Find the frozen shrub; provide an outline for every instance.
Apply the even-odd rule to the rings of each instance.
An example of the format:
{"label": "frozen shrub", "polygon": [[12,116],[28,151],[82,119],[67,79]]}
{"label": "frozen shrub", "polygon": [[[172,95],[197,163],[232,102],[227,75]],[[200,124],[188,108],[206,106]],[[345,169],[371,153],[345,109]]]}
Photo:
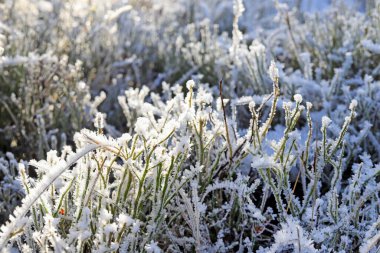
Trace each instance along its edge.
{"label": "frozen shrub", "polygon": [[[4,223],[16,206],[20,204],[20,200],[24,197],[24,192],[20,183],[18,179],[18,169],[19,165],[13,154],[8,152],[3,156],[0,157],[0,222]],[[24,164],[21,165],[23,170],[23,175],[25,175],[27,166]]]}
{"label": "frozen shrub", "polygon": [[[287,67],[301,70],[306,78],[331,80],[338,75],[342,78],[348,79],[357,77],[358,71],[361,76],[365,73],[376,76],[378,75],[376,67],[379,56],[376,47],[378,36],[378,24],[379,6],[378,2],[374,8],[368,8],[366,13],[359,12],[341,2],[337,2],[322,13],[300,13],[282,6],[278,8],[278,17],[281,26],[277,29],[286,29],[288,33],[279,33],[278,30],[272,41],[267,41],[275,46],[268,46],[282,60],[287,62]],[[334,87],[334,93],[339,92],[339,87]]]}
{"label": "frozen shrub", "polygon": [[[50,247],[56,250],[77,251],[85,250],[104,251],[169,251],[227,252],[245,248],[250,251],[267,244],[273,252],[290,248],[314,252],[318,249],[323,251],[356,250],[362,243],[364,238],[368,237],[367,228],[377,220],[376,201],[379,191],[376,179],[378,166],[374,167],[367,155],[362,157],[363,163],[348,167],[344,150],[345,136],[350,122],[354,119],[357,102],[353,102],[339,134],[329,133],[331,120],[324,117],[318,141],[313,141],[313,125],[310,115],[311,106],[304,107],[301,95],[294,96],[295,102],[284,102],[285,129],[278,131],[275,139],[270,138],[271,126],[275,118],[279,94],[277,71],[272,65],[273,93],[259,102],[247,97],[236,102],[223,98],[223,86],[221,81],[219,101],[213,100],[209,87],[187,81],[187,93],[181,92],[179,87],[164,99],[146,90],[142,96],[120,97],[124,107],[128,109],[127,122],[133,122],[131,132],[116,139],[103,135],[104,116],[97,115],[95,124],[97,132],[84,129],[75,135],[76,152],[67,146],[59,152],[50,150],[46,160],[31,161],[29,165],[36,168],[38,177],[32,185],[33,178],[25,177],[22,182],[29,192],[11,217],[10,222],[2,227],[1,246],[18,247],[22,249],[27,246],[35,250]],[[238,129],[233,119],[238,119],[226,111],[229,103],[233,112],[235,106],[246,106],[251,112],[251,121],[248,129]],[[303,128],[296,130],[300,117],[306,117],[308,124]],[[268,116],[262,116],[263,107],[269,100],[271,104]],[[295,229],[274,232],[287,224]],[[275,244],[271,247],[267,236],[274,235]],[[126,94],[133,93],[140,94],[140,90],[128,90]],[[146,95],[152,98],[152,103],[146,102]],[[342,178],[343,172],[351,176],[347,179]],[[299,132],[305,132],[307,138],[302,138]]]}
{"label": "frozen shrub", "polygon": [[[307,100],[313,101],[317,110],[336,118],[339,124],[343,124],[346,105],[354,98],[360,101],[358,108],[359,116],[353,124],[352,130],[359,138],[347,144],[353,145],[358,155],[363,151],[371,153],[375,162],[380,160],[378,145],[380,138],[377,129],[379,129],[379,114],[375,108],[379,108],[379,99],[380,93],[378,80],[379,74],[379,63],[378,19],[380,11],[380,3],[376,0],[372,4],[367,4],[366,12],[359,12],[341,2],[335,3],[325,11],[320,13],[301,13],[284,5],[278,5],[278,13],[279,27],[273,30],[266,41],[267,47],[285,67],[281,76],[281,80],[284,85],[283,91],[289,96],[296,92],[302,93]],[[363,143],[361,138],[368,136],[369,142]],[[279,32],[284,30],[288,32]]]}
{"label": "frozen shrub", "polygon": [[95,108],[101,101],[92,103],[89,88],[82,80],[82,64],[79,60],[75,65],[68,64],[67,57],[58,58],[50,55],[37,56],[31,55],[29,57],[19,58],[3,57],[0,76],[0,91],[1,103],[0,107],[1,117],[0,129],[1,133],[0,143],[2,147],[10,145],[12,151],[20,157],[29,158],[37,157],[42,158],[44,153],[51,149],[56,149],[66,144],[67,136],[71,136],[76,131],[87,125],[92,118]]}
{"label": "frozen shrub", "polygon": [[[9,221],[0,228],[0,249],[27,252],[53,251],[67,252],[376,252],[380,244],[378,199],[380,146],[379,123],[379,1],[367,1],[365,9],[357,11],[341,2],[335,3],[324,12],[308,13],[303,11],[305,1],[269,1],[215,0],[73,1],[7,0],[0,3],[0,147],[4,152],[0,156],[0,222]],[[27,164],[20,159],[34,159]]]}

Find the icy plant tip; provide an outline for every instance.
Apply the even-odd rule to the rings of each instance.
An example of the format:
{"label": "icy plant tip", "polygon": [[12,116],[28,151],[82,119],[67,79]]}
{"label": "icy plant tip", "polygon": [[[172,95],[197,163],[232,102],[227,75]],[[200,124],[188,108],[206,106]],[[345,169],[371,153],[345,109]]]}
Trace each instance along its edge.
{"label": "icy plant tip", "polygon": [[77,85],[78,89],[83,90],[86,88],[86,83],[82,81],[80,81],[80,83],[79,81]]}
{"label": "icy plant tip", "polygon": [[308,102],[306,102],[307,111],[308,109],[309,111],[312,107],[312,103]]}
{"label": "icy plant tip", "polygon": [[269,69],[269,75],[273,82],[277,82],[277,81],[279,77],[279,72],[277,67],[276,66],[274,61],[272,59]]}
{"label": "icy plant tip", "polygon": [[104,127],[104,121],[105,115],[102,113],[97,113],[94,120],[94,124],[95,128],[99,129],[103,129]]}
{"label": "icy plant tip", "polygon": [[190,80],[186,82],[186,86],[189,92],[186,99],[188,102],[189,107],[193,106],[192,105],[193,89],[195,85],[195,82],[192,80]]}
{"label": "icy plant tip", "polygon": [[193,90],[194,86],[195,86],[195,82],[192,80],[190,80],[186,82],[186,86],[189,91]]}
{"label": "icy plant tip", "polygon": [[302,101],[302,96],[299,94],[295,94],[294,97],[295,102],[297,103],[301,103]]}
{"label": "icy plant tip", "polygon": [[253,101],[252,100],[249,104],[249,108],[252,114],[253,113],[255,112],[255,102]]}
{"label": "icy plant tip", "polygon": [[330,124],[331,123],[331,119],[329,117],[325,116],[323,116],[322,119],[322,127],[323,129],[327,128]]}
{"label": "icy plant tip", "polygon": [[350,110],[352,111],[357,107],[358,103],[356,99],[353,99],[350,104],[349,107]]}

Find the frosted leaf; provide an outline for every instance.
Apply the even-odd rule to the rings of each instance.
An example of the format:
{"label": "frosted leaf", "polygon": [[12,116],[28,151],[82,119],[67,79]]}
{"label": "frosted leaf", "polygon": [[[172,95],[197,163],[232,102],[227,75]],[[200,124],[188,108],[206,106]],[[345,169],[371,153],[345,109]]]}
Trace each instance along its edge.
{"label": "frosted leaf", "polygon": [[244,105],[248,104],[249,106],[249,103],[253,102],[254,104],[253,98],[250,96],[245,96],[238,98],[236,104],[237,105]]}
{"label": "frosted leaf", "polygon": [[289,139],[292,143],[292,141],[297,141],[301,139],[301,136],[298,130],[296,130],[289,133]]}
{"label": "frosted leaf", "polygon": [[32,253],[33,251],[32,249],[29,245],[25,244],[24,244],[20,247],[22,248],[21,252],[28,253]]}
{"label": "frosted leaf", "polygon": [[291,217],[286,217],[286,223],[281,224],[282,229],[274,234],[275,242],[266,252],[270,253],[283,252],[288,252],[286,251],[292,252],[315,253],[318,251],[314,248],[313,241],[309,237],[309,236],[297,222]]}
{"label": "frosted leaf", "polygon": [[162,252],[160,248],[158,246],[157,242],[151,241],[150,243],[145,246],[145,250],[149,253],[158,253]]}
{"label": "frosted leaf", "polygon": [[286,110],[290,110],[291,106],[292,108],[292,103],[290,102],[283,102],[282,105],[283,109]]}
{"label": "frosted leaf", "polygon": [[105,225],[112,219],[112,214],[109,212],[104,208],[102,208],[100,212],[100,214],[99,218],[100,224]]}
{"label": "frosted leaf", "polygon": [[95,132],[91,131],[87,129],[82,129],[80,133],[76,133],[75,137],[74,135],[74,139],[78,144],[82,144],[81,145],[90,143],[91,144],[95,144],[107,147],[111,149],[117,153],[118,147],[117,141],[112,138],[113,137],[108,137],[102,134],[98,134]]}
{"label": "frosted leaf", "polygon": [[128,142],[132,139],[132,136],[130,134],[126,133],[125,132],[122,136],[117,139],[118,144],[121,146],[127,146]]}
{"label": "frosted leaf", "polygon": [[279,164],[278,164],[274,161],[272,157],[266,156],[262,156],[264,157],[255,157],[252,162],[251,164],[252,168],[278,168]]}
{"label": "frosted leaf", "polygon": [[132,233],[134,233],[134,234],[139,232],[140,230],[140,224],[141,226],[140,221],[139,222],[138,220],[134,222],[132,228]]}
{"label": "frosted leaf", "polygon": [[206,205],[201,203],[197,203],[198,205],[197,206],[199,213],[205,213],[207,209],[207,206]]}
{"label": "frosted leaf", "polygon": [[242,15],[245,10],[243,3],[243,1],[241,0],[237,0],[235,1],[234,2],[233,8],[234,14],[234,15],[240,17]]}
{"label": "frosted leaf", "polygon": [[111,233],[113,233],[117,232],[117,225],[114,223],[110,224],[107,224],[104,228],[104,232],[107,236]]}
{"label": "frosted leaf", "polygon": [[249,47],[249,48],[252,54],[253,53],[257,55],[261,55],[265,54],[265,46],[257,40],[254,40],[250,46]]}
{"label": "frosted leaf", "polygon": [[211,104],[213,100],[212,94],[210,93],[205,91],[204,89],[200,89],[197,94],[196,101],[199,105],[206,104]]}
{"label": "frosted leaf", "polygon": [[376,44],[372,42],[374,41],[368,40],[364,40],[360,43],[362,43],[363,47],[367,49],[369,51],[376,54],[380,54],[380,44]]}
{"label": "frosted leaf", "polygon": [[133,7],[130,5],[126,5],[114,11],[110,11],[106,14],[105,19],[109,20],[107,21],[112,21],[116,19],[121,15],[124,13],[129,11],[132,10]]}
{"label": "frosted leaf", "polygon": [[380,233],[377,233],[376,235],[366,241],[365,240],[361,246],[360,245],[359,251],[360,253],[377,252],[376,250],[375,252],[376,246],[380,240]]}
{"label": "frosted leaf", "polygon": [[170,154],[175,156],[186,151],[190,148],[191,145],[190,140],[189,138],[184,136],[185,137],[181,137],[178,139],[176,139],[176,141],[175,145],[170,153]]}
{"label": "frosted leaf", "polygon": [[[217,106],[217,110],[220,111],[222,110],[222,102],[220,98],[217,98],[216,104]],[[226,106],[226,104],[230,101],[229,99],[225,99],[224,97],[223,102],[224,106]]]}
{"label": "frosted leaf", "polygon": [[150,127],[150,120],[148,118],[144,117],[139,117],[136,122],[135,125],[135,131],[137,134],[145,136],[148,132],[147,132]]}
{"label": "frosted leaf", "polygon": [[50,150],[47,154],[47,160],[46,158],[47,163],[51,166],[53,166],[59,162],[60,161],[58,155],[57,157],[58,152],[55,150]]}
{"label": "frosted leaf", "polygon": [[118,220],[119,226],[123,226],[125,224],[126,226],[130,226],[132,225],[134,221],[129,215],[123,213],[119,215]]}

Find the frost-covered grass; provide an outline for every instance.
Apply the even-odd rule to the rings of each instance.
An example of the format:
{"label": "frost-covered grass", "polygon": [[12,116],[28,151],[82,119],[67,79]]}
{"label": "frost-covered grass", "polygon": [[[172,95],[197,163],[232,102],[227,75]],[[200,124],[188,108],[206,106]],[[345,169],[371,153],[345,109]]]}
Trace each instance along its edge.
{"label": "frost-covered grass", "polygon": [[10,0],[0,3],[0,222],[0,251],[9,249],[27,252],[376,252],[380,246],[380,182],[380,111],[380,4],[378,0],[358,2],[359,10],[342,2],[334,3],[322,12],[304,12],[307,1],[284,1],[273,3],[269,1],[216,0],[72,1]]}

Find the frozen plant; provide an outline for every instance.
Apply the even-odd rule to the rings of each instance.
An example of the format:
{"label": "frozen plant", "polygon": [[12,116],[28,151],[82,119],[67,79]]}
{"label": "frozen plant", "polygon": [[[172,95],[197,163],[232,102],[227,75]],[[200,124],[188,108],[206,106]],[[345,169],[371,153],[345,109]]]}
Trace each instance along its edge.
{"label": "frozen plant", "polygon": [[0,3],[0,182],[0,221],[9,220],[0,230],[0,249],[27,252],[265,252],[376,252],[380,246],[378,201],[379,193],[380,123],[378,109],[380,105],[379,58],[379,0],[367,1],[359,12],[341,1],[333,4],[323,12],[309,13],[302,10],[306,1],[209,0],[113,1],[88,0],[78,1],[5,0]]}
{"label": "frozen plant", "polygon": [[19,179],[19,167],[21,168],[21,172],[20,177],[25,176],[27,170],[27,166],[23,163],[18,164],[17,160],[12,153],[8,152],[3,156],[0,157],[0,222],[4,223],[7,218],[15,207],[20,204],[20,200],[23,198],[25,193],[22,187],[21,183]]}
{"label": "frozen plant", "polygon": [[[166,251],[228,252],[243,249],[252,251],[264,245],[274,251],[291,247],[302,252],[307,249],[311,252],[333,250],[354,250],[362,244],[364,238],[369,236],[366,228],[377,220],[376,207],[376,197],[380,190],[375,178],[379,166],[374,167],[368,157],[362,156],[363,163],[348,167],[344,153],[345,135],[349,124],[355,117],[356,101],[350,107],[351,112],[337,135],[330,136],[330,118],[323,118],[320,140],[313,141],[313,125],[310,115],[311,106],[304,107],[301,95],[294,95],[295,102],[284,105],[285,129],[274,139],[268,137],[275,119],[280,92],[277,78],[273,78],[273,92],[256,105],[252,96],[230,101],[223,98],[223,85],[221,81],[219,102],[213,99],[211,91],[207,86],[188,81],[186,94],[177,87],[177,91],[164,99],[148,91],[142,96],[120,97],[123,106],[129,110],[126,114],[127,122],[133,122],[133,130],[115,139],[104,134],[103,126],[107,124],[103,115],[99,114],[95,117],[96,132],[84,129],[75,135],[76,151],[67,146],[59,152],[50,150],[46,160],[29,162],[35,168],[38,176],[35,181],[28,175],[21,181],[28,192],[20,207],[16,208],[8,223],[2,227],[0,246],[23,248],[25,243],[35,252],[51,246],[55,250],[74,251],[149,251],[153,252]],[[238,129],[234,121],[239,119],[227,112],[227,103],[231,104],[233,111],[235,106],[246,106],[252,113],[248,129]],[[307,137],[304,141],[296,128],[301,117],[307,117]],[[265,103],[270,103],[269,116],[261,116]],[[292,230],[278,231],[285,224],[291,224]],[[341,174],[345,171],[351,175],[348,180],[344,180]],[[125,93],[134,92],[139,95],[140,90],[130,90]],[[275,244],[271,245],[270,236],[274,236]],[[145,102],[146,96],[151,98],[153,102]],[[132,106],[142,104],[144,108]],[[332,238],[329,231],[337,236]]]}

